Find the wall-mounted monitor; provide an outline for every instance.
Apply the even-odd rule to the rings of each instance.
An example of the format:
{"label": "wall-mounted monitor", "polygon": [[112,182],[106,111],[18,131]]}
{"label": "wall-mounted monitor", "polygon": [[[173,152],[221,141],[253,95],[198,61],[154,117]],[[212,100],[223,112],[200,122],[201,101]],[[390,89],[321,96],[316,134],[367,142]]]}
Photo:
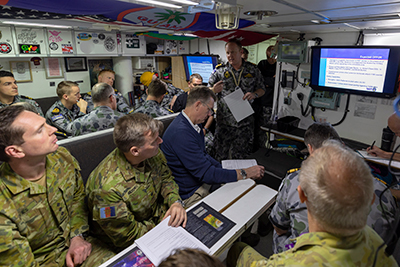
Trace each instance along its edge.
{"label": "wall-mounted monitor", "polygon": [[190,77],[193,73],[197,73],[201,75],[203,79],[203,83],[208,83],[209,78],[212,72],[218,63],[217,56],[213,56],[209,55],[205,56],[199,55],[189,55],[187,56],[183,56],[184,63],[186,74],[186,80],[188,81]]}
{"label": "wall-mounted monitor", "polygon": [[312,46],[311,69],[311,81],[310,86],[315,90],[329,91],[386,98],[391,98],[397,94],[400,60],[400,47],[394,46]]}
{"label": "wall-mounted monitor", "polygon": [[283,41],[278,43],[278,46],[277,61],[281,62],[294,63],[307,63],[308,61],[308,41]]}

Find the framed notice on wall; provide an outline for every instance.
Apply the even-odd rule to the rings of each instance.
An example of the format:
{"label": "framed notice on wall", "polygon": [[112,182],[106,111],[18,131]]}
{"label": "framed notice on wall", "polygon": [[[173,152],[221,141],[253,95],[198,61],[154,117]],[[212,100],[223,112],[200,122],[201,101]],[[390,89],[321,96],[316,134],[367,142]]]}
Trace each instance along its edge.
{"label": "framed notice on wall", "polygon": [[55,78],[63,78],[63,71],[61,61],[59,58],[44,58],[46,78],[48,79]]}
{"label": "framed notice on wall", "polygon": [[65,59],[64,57],[66,70],[67,72],[82,71],[87,71],[88,69],[86,59],[86,57],[66,57]]}
{"label": "framed notice on wall", "polygon": [[30,61],[10,61],[10,69],[14,76],[17,82],[32,82],[32,74],[31,70]]}

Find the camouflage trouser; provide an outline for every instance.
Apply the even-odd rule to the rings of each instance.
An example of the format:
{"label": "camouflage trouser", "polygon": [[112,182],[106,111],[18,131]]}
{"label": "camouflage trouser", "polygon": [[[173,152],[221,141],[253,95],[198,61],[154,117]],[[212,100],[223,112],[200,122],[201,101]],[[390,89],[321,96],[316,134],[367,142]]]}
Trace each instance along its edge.
{"label": "camouflage trouser", "polygon": [[205,147],[206,151],[209,155],[213,157],[214,155],[214,136],[212,132],[208,132],[205,136]]}
{"label": "camouflage trouser", "polygon": [[254,139],[254,122],[246,126],[242,127],[233,127],[222,124],[217,123],[215,133],[214,146],[215,144],[215,159],[219,161],[227,159],[242,159],[247,157],[252,151]]}
{"label": "camouflage trouser", "polygon": [[266,142],[268,137],[266,132],[259,127],[264,126],[266,126],[268,122],[270,119],[272,112],[272,108],[268,107],[262,107],[262,111],[261,114],[257,114],[255,124],[255,134],[254,151],[258,150],[258,148],[263,147],[265,147]]}

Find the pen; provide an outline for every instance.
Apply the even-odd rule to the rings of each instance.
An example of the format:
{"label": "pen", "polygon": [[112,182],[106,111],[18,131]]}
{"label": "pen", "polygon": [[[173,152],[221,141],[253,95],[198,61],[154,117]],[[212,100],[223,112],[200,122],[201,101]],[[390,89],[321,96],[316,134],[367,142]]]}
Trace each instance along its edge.
{"label": "pen", "polygon": [[373,142],[370,148],[372,149],[376,141],[373,141]]}

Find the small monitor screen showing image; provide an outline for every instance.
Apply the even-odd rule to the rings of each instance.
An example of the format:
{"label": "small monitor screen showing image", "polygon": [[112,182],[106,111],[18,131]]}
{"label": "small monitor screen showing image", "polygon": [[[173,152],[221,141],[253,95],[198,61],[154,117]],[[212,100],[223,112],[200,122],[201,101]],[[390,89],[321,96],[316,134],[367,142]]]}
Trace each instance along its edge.
{"label": "small monitor screen showing image", "polygon": [[299,60],[301,56],[302,52],[302,45],[300,44],[283,44],[282,47],[282,54],[281,58],[283,59],[290,60]]}
{"label": "small monitor screen showing image", "polygon": [[184,56],[184,62],[186,74],[186,79],[189,80],[190,76],[195,73],[199,74],[201,75],[203,79],[203,83],[208,83],[209,78],[214,69],[217,64],[217,58],[212,56]]}

